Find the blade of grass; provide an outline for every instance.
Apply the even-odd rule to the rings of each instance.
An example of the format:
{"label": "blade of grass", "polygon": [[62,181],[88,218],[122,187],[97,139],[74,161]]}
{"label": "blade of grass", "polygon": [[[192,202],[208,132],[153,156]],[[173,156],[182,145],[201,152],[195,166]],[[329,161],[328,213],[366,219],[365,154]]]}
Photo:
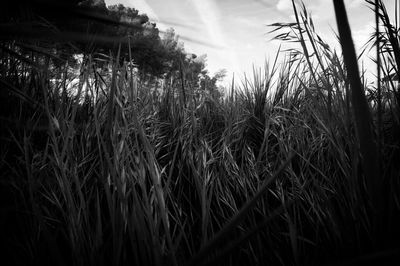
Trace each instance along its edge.
{"label": "blade of grass", "polygon": [[381,187],[382,183],[380,177],[377,166],[376,144],[373,135],[373,127],[372,118],[360,79],[359,74],[357,58],[345,7],[343,0],[333,0],[334,4],[335,12],[344,59],[347,70],[347,75],[349,79],[351,87],[351,100],[355,118],[356,130],[358,137],[359,145],[362,157],[362,164],[366,180],[367,188],[373,208],[374,216],[378,218],[382,208],[381,203],[382,191]]}
{"label": "blade of grass", "polygon": [[228,223],[209,241],[204,245],[196,255],[189,261],[188,265],[196,265],[208,256],[212,250],[216,248],[227,236],[246,216],[254,207],[257,202],[264,194],[267,190],[271,183],[275,181],[278,177],[285,169],[289,164],[294,156],[293,153],[280,167],[274,174],[273,176],[265,181],[259,189],[257,193],[253,197],[253,198],[246,202],[236,215],[232,217]]}

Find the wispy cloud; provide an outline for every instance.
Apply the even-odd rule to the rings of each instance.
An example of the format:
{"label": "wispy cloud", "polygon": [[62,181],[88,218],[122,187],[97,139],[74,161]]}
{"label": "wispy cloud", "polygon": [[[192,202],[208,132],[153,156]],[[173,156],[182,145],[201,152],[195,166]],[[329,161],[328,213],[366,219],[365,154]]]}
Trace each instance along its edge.
{"label": "wispy cloud", "polygon": [[227,57],[234,69],[233,71],[238,71],[239,67],[235,54],[231,48],[227,43],[222,30],[220,22],[222,18],[219,8],[215,1],[216,0],[205,0],[201,1],[192,1],[195,7],[202,23],[205,27],[213,45],[222,46],[223,51],[219,51],[221,56]]}
{"label": "wispy cloud", "polygon": [[211,41],[215,44],[221,45],[225,46],[225,41],[221,33],[222,32],[220,28],[219,21],[221,17],[220,13],[217,6],[213,0],[204,0],[202,1],[193,1],[198,14],[201,20],[203,25],[206,27],[207,31],[211,38]]}
{"label": "wispy cloud", "polygon": [[129,1],[132,2],[134,4],[135,8],[136,8],[142,12],[142,13],[146,13],[149,17],[150,18],[159,21],[159,17],[158,16],[154,10],[148,3],[146,0],[135,0],[133,1]]}
{"label": "wispy cloud", "polygon": [[291,0],[279,0],[276,6],[276,8],[280,11],[291,11],[292,9],[292,4]]}

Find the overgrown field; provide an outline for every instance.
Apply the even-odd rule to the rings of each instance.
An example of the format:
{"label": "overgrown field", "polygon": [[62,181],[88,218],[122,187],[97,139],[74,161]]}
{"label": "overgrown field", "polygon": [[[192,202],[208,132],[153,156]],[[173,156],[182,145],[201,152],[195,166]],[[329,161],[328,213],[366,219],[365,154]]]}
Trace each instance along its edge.
{"label": "overgrown field", "polygon": [[[26,52],[11,40],[2,41],[0,50],[1,118],[1,226],[4,257],[14,264],[55,265],[333,265],[386,264],[393,259],[399,261],[400,213],[400,91],[398,85],[400,51],[397,21],[390,20],[381,1],[368,1],[381,28],[372,35],[370,46],[381,55],[376,62],[379,83],[368,84],[359,76],[353,46],[343,19],[339,24],[339,36],[345,52],[333,50],[319,37],[304,6],[294,6],[295,23],[275,23],[271,28],[277,39],[297,41],[300,49],[281,52],[262,69],[256,69],[242,80],[234,79],[223,97],[206,87],[196,86],[184,73],[189,71],[183,63],[178,74],[166,80],[141,78],[130,60],[122,60],[117,49],[109,56],[86,53],[78,65],[53,64],[54,58],[44,53],[39,46]],[[334,1],[338,16],[345,17],[339,1]],[[73,89],[67,89],[74,78],[79,80]]]}

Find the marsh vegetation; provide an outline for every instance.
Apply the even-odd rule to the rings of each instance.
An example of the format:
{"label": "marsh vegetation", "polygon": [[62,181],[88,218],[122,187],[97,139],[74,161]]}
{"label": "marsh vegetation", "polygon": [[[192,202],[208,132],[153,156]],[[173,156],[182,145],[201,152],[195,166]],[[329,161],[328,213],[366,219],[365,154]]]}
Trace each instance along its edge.
{"label": "marsh vegetation", "polygon": [[[398,17],[390,18],[382,1],[365,1],[376,15],[377,29],[366,48],[377,50],[375,85],[367,84],[360,74],[342,0],[334,0],[342,51],[334,50],[319,36],[305,6],[293,3],[295,22],[270,24],[271,35],[278,40],[299,42],[301,48],[278,53],[263,69],[256,69],[243,80],[232,80],[232,85],[223,91],[217,84],[225,72],[210,76],[205,70],[204,57],[187,54],[172,29],[161,38],[155,24],[133,9],[116,6],[107,8],[94,4],[102,1],[83,1],[78,12],[74,4],[59,1],[63,12],[52,9],[50,17],[43,9],[22,4],[17,9],[13,5],[1,22],[0,70],[1,122],[1,226],[4,258],[14,264],[53,265],[244,265],[306,265],[375,263],[381,266],[399,257],[400,217],[400,93],[395,76],[399,76],[400,54]],[[80,21],[91,24],[89,30],[81,32]],[[51,5],[51,1],[35,0],[37,5]]]}

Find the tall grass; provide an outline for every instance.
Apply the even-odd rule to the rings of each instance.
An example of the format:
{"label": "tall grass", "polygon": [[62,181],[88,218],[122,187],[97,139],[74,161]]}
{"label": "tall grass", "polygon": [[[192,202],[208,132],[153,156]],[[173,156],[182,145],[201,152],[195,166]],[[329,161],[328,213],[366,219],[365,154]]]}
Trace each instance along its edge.
{"label": "tall grass", "polygon": [[[361,263],[377,259],[383,263],[398,254],[399,220],[399,140],[398,91],[392,80],[380,82],[380,87],[367,90],[360,81],[355,54],[345,52],[352,47],[349,27],[339,24],[340,41],[343,46],[343,57],[320,38],[304,5],[299,9],[293,1],[296,23],[273,23],[276,39],[298,41],[302,49],[286,52],[284,63],[278,64],[279,52],[272,64],[267,63],[262,71],[255,68],[250,79],[247,75],[241,84],[233,83],[226,98],[217,98],[183,80],[183,66],[176,82],[166,83],[159,92],[154,84],[142,82],[135,74],[132,62],[120,62],[118,55],[107,57],[107,72],[98,70],[98,56],[87,55],[80,64],[80,74],[74,74],[75,67],[64,63],[54,68],[50,58],[42,54],[27,58],[20,54],[20,48],[11,42],[3,43],[0,80],[4,86],[2,98],[7,98],[14,112],[4,113],[3,118],[8,133],[2,133],[2,187],[6,193],[2,215],[8,215],[3,224],[8,256],[15,264],[136,265],[239,265],[243,264],[320,265],[326,263]],[[396,34],[382,3],[371,1],[386,31],[374,33],[382,61],[377,60],[377,67],[388,76],[397,70],[395,47]],[[80,80],[72,93],[67,91],[67,84],[76,77]],[[345,11],[341,1],[335,1],[336,11],[343,17]],[[53,77],[59,77],[55,85],[48,81]],[[130,45],[128,39],[121,45]]]}

